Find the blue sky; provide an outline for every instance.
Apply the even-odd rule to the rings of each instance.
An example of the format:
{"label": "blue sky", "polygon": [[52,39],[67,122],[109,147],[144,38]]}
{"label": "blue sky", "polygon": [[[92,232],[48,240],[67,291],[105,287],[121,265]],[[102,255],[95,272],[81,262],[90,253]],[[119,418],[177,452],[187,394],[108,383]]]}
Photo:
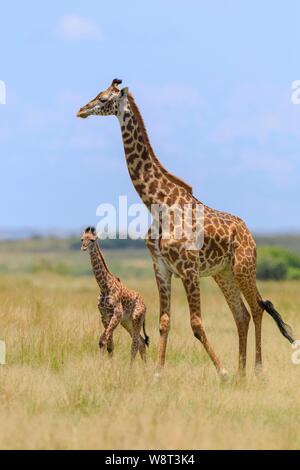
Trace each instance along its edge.
{"label": "blue sky", "polygon": [[96,207],[103,202],[116,203],[118,195],[127,194],[132,202],[139,201],[130,181],[124,159],[119,126],[116,118],[93,118],[83,121],[76,118],[76,110],[109,84],[114,77],[121,78],[134,95],[143,115],[156,153],[167,168],[193,185],[195,195],[210,206],[240,215],[253,230],[262,232],[300,230],[299,204],[300,184],[300,107],[291,103],[291,83],[300,78],[299,61],[300,31],[299,27],[300,3],[296,0],[235,1],[231,0],[126,2],[103,2],[98,0],[79,2],[66,0],[47,2],[10,0],[1,4],[0,43],[1,47],[0,80],[5,81],[7,89],[7,105],[0,105],[1,203],[0,227],[73,228],[96,222]]}

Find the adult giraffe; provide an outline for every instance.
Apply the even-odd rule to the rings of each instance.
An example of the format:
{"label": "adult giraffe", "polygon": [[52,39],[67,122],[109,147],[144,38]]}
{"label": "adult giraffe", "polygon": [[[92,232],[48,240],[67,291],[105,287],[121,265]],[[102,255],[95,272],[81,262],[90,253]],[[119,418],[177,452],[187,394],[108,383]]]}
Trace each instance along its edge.
{"label": "adult giraffe", "polygon": [[[266,310],[276,322],[282,334],[292,343],[293,339],[290,327],[284,323],[280,315],[275,309],[270,301],[263,301],[256,286],[256,247],[255,242],[245,223],[238,217],[203,206],[204,210],[204,231],[203,246],[196,250],[188,248],[184,234],[180,240],[171,235],[168,239],[149,237],[146,242],[151,253],[160,297],[160,326],[159,365],[164,366],[170,321],[171,280],[173,273],[181,278],[186,292],[190,311],[191,326],[195,336],[203,345],[221,377],[227,374],[206,335],[201,315],[199,277],[212,276],[221,289],[232,312],[237,326],[239,341],[239,369],[243,374],[246,364],[247,338],[250,316],[242,298],[242,293],[250,307],[255,327],[256,357],[255,364],[257,371],[262,367],[261,340],[262,311]],[[195,210],[200,203],[193,195],[192,188],[184,182],[167,171],[158,160],[151,146],[143,120],[133,97],[126,88],[120,89],[121,80],[114,79],[111,85],[78,111],[77,117],[86,118],[92,115],[117,115],[120,124],[128,169],[134,187],[149,210],[153,204],[166,205],[170,207],[183,207],[190,204],[193,209],[192,227],[195,233],[197,221],[195,217]]]}

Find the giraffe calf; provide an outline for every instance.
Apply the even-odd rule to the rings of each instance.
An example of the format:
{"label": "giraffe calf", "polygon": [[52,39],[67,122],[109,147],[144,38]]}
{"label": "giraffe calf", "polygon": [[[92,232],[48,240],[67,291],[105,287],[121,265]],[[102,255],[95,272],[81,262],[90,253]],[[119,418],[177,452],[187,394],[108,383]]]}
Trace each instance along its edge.
{"label": "giraffe calf", "polygon": [[[95,277],[100,289],[100,294],[98,298],[98,307],[101,315],[101,319],[104,327],[104,331],[100,338],[99,344],[101,354],[106,348],[111,357],[114,349],[113,336],[114,331],[120,323],[130,335],[132,339],[131,354],[131,363],[133,362],[138,351],[145,362],[146,358],[146,346],[149,346],[149,338],[146,333],[145,324],[146,305],[141,295],[133,290],[127,288],[119,279],[110,272],[97,242],[97,236],[95,228],[89,227],[82,233],[82,251],[89,251],[92,267]],[[143,327],[144,337],[140,334]]]}

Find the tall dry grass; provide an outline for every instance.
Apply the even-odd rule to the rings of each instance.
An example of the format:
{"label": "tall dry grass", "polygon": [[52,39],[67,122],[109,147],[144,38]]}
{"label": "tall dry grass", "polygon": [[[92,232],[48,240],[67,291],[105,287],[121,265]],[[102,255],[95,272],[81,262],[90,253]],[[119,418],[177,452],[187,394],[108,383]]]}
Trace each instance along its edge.
{"label": "tall dry grass", "polygon": [[[128,270],[128,285],[140,291],[148,304],[147,325],[151,338],[148,363],[145,368],[139,359],[129,372],[130,341],[126,332],[119,329],[116,333],[115,355],[112,361],[106,360],[100,365],[97,346],[100,328],[96,304],[97,288],[93,278],[65,276],[47,272],[2,274],[0,278],[0,339],[7,341],[7,365],[0,368],[0,449],[140,449],[295,449],[300,447],[300,367],[291,363],[291,347],[278,331],[272,319],[265,314],[263,324],[264,375],[260,380],[253,375],[254,357],[254,341],[252,324],[249,336],[248,363],[248,375],[246,380],[238,381],[235,376],[237,361],[237,334],[231,313],[217,287],[209,280],[201,280],[203,315],[208,335],[231,375],[231,381],[220,383],[212,366],[199,342],[192,336],[186,300],[180,282],[176,280],[173,286],[172,321],[165,372],[158,380],[154,376],[158,339],[158,299],[155,282],[152,276],[140,278]],[[296,334],[300,335],[299,321],[300,297],[298,282],[259,284],[262,294],[273,301],[289,323],[294,326]],[[150,261],[137,259],[137,263],[150,267]],[[119,266],[126,272],[126,255]]]}

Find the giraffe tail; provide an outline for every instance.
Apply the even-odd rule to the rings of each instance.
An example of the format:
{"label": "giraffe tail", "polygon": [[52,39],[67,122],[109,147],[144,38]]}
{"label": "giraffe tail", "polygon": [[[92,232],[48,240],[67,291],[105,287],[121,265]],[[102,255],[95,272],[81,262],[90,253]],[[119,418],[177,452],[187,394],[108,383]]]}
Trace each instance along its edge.
{"label": "giraffe tail", "polygon": [[260,299],[259,298],[259,303],[262,308],[274,319],[282,335],[286,338],[287,338],[290,343],[292,343],[296,340],[294,340],[292,328],[289,325],[284,322],[281,316],[277,310],[275,308],[271,301],[268,300],[264,301]]}
{"label": "giraffe tail", "polygon": [[145,344],[148,348],[150,344],[150,339],[146,332],[146,327],[145,320],[144,318],[143,324],[143,328],[144,338]]}

